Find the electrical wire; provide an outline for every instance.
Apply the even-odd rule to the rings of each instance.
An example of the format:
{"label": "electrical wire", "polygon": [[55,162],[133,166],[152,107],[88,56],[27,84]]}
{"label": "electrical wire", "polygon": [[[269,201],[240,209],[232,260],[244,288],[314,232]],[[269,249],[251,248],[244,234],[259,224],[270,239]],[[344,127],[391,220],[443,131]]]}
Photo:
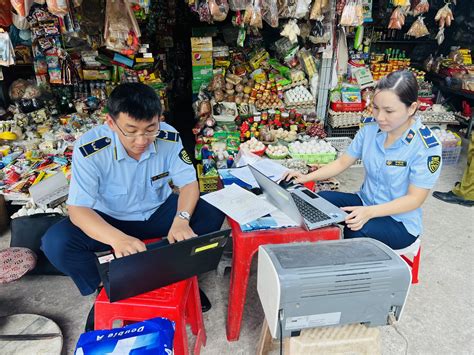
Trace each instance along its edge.
{"label": "electrical wire", "polygon": [[389,313],[388,322],[391,326],[392,325],[395,330],[403,339],[405,343],[405,355],[409,354],[408,353],[409,344],[408,340],[402,332],[398,329],[397,324],[396,326],[397,321],[394,314],[393,313]]}

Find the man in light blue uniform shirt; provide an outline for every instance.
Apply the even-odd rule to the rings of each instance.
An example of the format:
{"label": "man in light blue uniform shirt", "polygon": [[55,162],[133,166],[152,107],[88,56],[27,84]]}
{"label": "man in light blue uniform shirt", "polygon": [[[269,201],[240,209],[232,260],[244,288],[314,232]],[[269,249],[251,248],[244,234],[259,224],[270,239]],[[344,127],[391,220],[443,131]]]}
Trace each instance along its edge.
{"label": "man in light blue uniform shirt", "polygon": [[[115,255],[119,257],[141,252],[146,250],[143,239],[167,237],[170,243],[177,242],[221,229],[224,216],[220,211],[199,198],[199,191],[195,170],[189,157],[182,145],[178,132],[168,124],[159,122],[161,111],[160,100],[152,89],[141,83],[119,85],[109,97],[106,123],[87,132],[76,142],[73,154],[72,175],[68,200],[69,217],[50,228],[42,238],[42,249],[55,267],[71,277],[83,295],[94,293],[101,282],[95,262],[95,252],[114,250]],[[179,195],[173,194],[169,184],[170,180],[180,189]]]}

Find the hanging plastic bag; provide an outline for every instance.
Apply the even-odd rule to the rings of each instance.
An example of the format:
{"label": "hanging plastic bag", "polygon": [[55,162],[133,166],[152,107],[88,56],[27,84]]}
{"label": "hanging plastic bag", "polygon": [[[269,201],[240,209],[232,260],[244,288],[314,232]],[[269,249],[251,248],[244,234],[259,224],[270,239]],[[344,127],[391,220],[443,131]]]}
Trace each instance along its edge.
{"label": "hanging plastic bag", "polygon": [[400,7],[397,7],[392,13],[389,23],[388,28],[391,29],[396,29],[401,30],[405,22],[405,15]]}
{"label": "hanging plastic bag", "polygon": [[341,16],[340,25],[343,26],[359,26],[363,24],[363,9],[360,0],[349,0],[346,4],[344,8]]}
{"label": "hanging plastic bag", "polygon": [[447,4],[441,8],[437,13],[435,17],[435,21],[439,22],[439,26],[442,27],[450,27],[451,24],[454,19],[452,11],[449,6],[449,4]]}
{"label": "hanging plastic bag", "polygon": [[23,17],[26,17],[26,12],[25,7],[24,0],[11,0],[11,5],[15,11],[15,13]]}
{"label": "hanging plastic bag", "polygon": [[245,10],[248,5],[251,5],[252,1],[250,0],[229,0],[229,6],[230,10],[235,11]]}
{"label": "hanging plastic bag", "polygon": [[59,17],[63,17],[69,13],[69,8],[67,0],[46,0],[47,8],[48,6],[48,11],[55,15]]}
{"label": "hanging plastic bag", "polygon": [[0,32],[0,65],[4,66],[8,66],[16,64],[15,63],[15,52],[8,33],[1,30],[4,32]]}
{"label": "hanging plastic bag", "polygon": [[248,24],[249,26],[257,28],[261,28],[263,27],[261,10],[260,4],[260,0],[255,0],[253,5],[250,5],[246,7],[244,18],[243,20],[244,24]]}
{"label": "hanging plastic bag", "polygon": [[277,1],[275,0],[262,0],[261,4],[262,6],[262,14],[263,20],[273,28],[277,28],[279,24],[278,17],[278,8]]}
{"label": "hanging plastic bag", "polygon": [[208,3],[205,1],[204,1],[200,3],[198,9],[199,18],[201,22],[210,23],[212,23],[212,17],[209,8]]}
{"label": "hanging plastic bag", "polygon": [[414,7],[413,11],[413,15],[416,16],[421,15],[419,14],[427,13],[429,10],[429,5],[428,0],[422,0]]}
{"label": "hanging plastic bag", "polygon": [[279,14],[279,18],[291,18],[295,17],[296,10],[297,6],[299,0],[277,0]]}
{"label": "hanging plastic bag", "polygon": [[444,27],[440,27],[438,32],[436,36],[436,38],[438,45],[441,45],[443,42],[445,38],[444,31]]}
{"label": "hanging plastic bag", "polygon": [[309,8],[311,3],[311,0],[298,0],[294,16],[296,18],[301,18],[305,17],[308,12],[309,12]]}
{"label": "hanging plastic bag", "polygon": [[341,16],[344,8],[346,4],[347,0],[337,0],[336,5],[336,11],[337,15]]}
{"label": "hanging plastic bag", "polygon": [[429,32],[425,24],[422,16],[419,16],[412,25],[407,33],[407,35],[417,38],[423,37],[424,36],[429,35]]}
{"label": "hanging plastic bag", "polygon": [[10,1],[11,0],[0,0],[0,27],[5,27],[5,28],[11,25],[12,23],[12,7]]}
{"label": "hanging plastic bag", "polygon": [[325,11],[326,12],[329,5],[329,0],[315,0],[312,7],[310,14],[310,18],[311,20],[315,20],[319,18],[324,15]]}
{"label": "hanging plastic bag", "polygon": [[300,30],[297,24],[297,19],[293,19],[288,21],[288,23],[284,26],[283,30],[280,34],[280,35],[288,38],[292,44],[294,44],[298,42],[298,38],[297,40],[298,35],[300,35]]}
{"label": "hanging plastic bag", "polygon": [[212,18],[215,21],[220,22],[225,20],[229,11],[229,6],[227,0],[208,0],[209,8]]}

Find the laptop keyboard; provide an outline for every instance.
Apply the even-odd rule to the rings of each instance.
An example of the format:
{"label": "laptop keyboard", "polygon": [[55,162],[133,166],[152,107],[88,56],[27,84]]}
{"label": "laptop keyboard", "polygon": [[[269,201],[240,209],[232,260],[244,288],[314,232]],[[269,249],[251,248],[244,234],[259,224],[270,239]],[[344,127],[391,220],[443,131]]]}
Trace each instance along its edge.
{"label": "laptop keyboard", "polygon": [[309,203],[300,197],[294,194],[292,194],[293,199],[297,207],[304,219],[311,223],[315,223],[331,219],[330,217]]}

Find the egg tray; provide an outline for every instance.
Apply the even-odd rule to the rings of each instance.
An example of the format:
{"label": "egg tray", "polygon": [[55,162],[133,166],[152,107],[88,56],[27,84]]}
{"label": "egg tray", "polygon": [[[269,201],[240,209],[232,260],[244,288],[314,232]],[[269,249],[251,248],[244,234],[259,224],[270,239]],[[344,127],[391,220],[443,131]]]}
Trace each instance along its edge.
{"label": "egg tray", "polygon": [[307,87],[308,83],[308,81],[307,79],[303,79],[303,80],[293,82],[290,84],[286,85],[282,87],[282,90],[285,91],[289,90],[298,86],[302,86]]}
{"label": "egg tray", "polygon": [[441,112],[425,111],[421,111],[423,112],[419,112],[419,114],[423,123],[448,123],[457,122],[455,115],[451,112]]}
{"label": "egg tray", "polygon": [[258,110],[278,109],[283,106],[283,102],[281,102],[276,104],[270,105],[260,105],[256,104],[255,106],[257,109]]}
{"label": "egg tray", "polygon": [[333,128],[350,127],[358,126],[362,117],[363,116],[357,116],[351,117],[345,118],[347,117],[339,117],[329,116],[328,122]]}
{"label": "egg tray", "polygon": [[314,108],[315,106],[315,102],[314,98],[311,100],[295,102],[289,102],[289,101],[285,99],[285,107],[290,108]]}
{"label": "egg tray", "polygon": [[337,156],[337,152],[316,153],[306,154],[297,153],[293,152],[290,149],[290,156],[295,159],[299,159],[303,160],[308,164],[326,164],[331,162],[335,160]]}

